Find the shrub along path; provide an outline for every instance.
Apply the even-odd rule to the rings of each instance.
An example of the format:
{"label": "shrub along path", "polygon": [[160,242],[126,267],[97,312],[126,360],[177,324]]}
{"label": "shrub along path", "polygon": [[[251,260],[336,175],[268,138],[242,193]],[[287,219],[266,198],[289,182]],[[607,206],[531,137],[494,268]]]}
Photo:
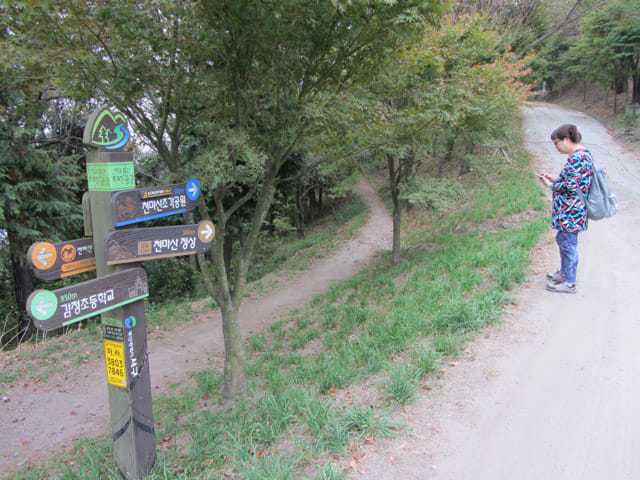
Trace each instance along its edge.
{"label": "shrub along path", "polygon": [[[69,445],[78,438],[105,433],[109,427],[109,408],[101,344],[91,351],[92,360],[51,376],[45,381],[35,384],[19,381],[9,386],[0,405],[0,471],[6,472],[28,462],[38,461]],[[278,280],[279,286],[256,298],[246,299],[240,310],[240,321],[245,336],[260,332],[291,310],[303,306],[316,295],[327,290],[333,283],[350,278],[372,261],[376,253],[391,248],[392,222],[388,211],[367,182],[360,182],[356,191],[369,210],[369,217],[354,238],[339,245],[330,255],[315,262],[307,269],[292,277]],[[192,372],[223,361],[223,345],[221,319],[218,311],[208,311],[183,328],[162,336],[153,333],[149,334],[150,368],[153,391],[165,391],[171,384],[179,382]]]}

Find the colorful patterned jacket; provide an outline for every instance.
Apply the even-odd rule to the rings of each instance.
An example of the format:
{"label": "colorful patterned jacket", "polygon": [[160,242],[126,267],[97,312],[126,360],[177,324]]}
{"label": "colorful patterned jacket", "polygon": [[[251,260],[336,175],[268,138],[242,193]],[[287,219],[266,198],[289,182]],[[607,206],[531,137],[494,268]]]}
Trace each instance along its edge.
{"label": "colorful patterned jacket", "polygon": [[559,231],[577,233],[587,229],[587,212],[583,202],[577,193],[578,187],[587,196],[592,179],[593,171],[593,161],[591,153],[585,149],[575,151],[568,159],[557,180],[550,187],[553,193],[552,218],[552,228]]}

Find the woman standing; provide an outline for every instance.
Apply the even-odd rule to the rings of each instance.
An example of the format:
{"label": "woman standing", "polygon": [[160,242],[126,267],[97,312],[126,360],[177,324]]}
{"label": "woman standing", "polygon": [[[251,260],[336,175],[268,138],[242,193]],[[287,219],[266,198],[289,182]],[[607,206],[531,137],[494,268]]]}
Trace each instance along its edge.
{"label": "woman standing", "polygon": [[586,230],[588,225],[587,213],[585,205],[578,193],[578,188],[587,197],[593,174],[593,161],[591,153],[581,143],[582,137],[576,126],[571,124],[566,124],[559,127],[551,133],[551,138],[556,148],[560,153],[569,155],[563,169],[556,180],[547,172],[537,174],[543,184],[551,189],[553,195],[552,216],[552,228],[557,231],[556,240],[559,247],[561,265],[559,270],[546,276],[552,281],[546,287],[549,291],[564,293],[576,293],[576,276],[578,261],[578,233]]}

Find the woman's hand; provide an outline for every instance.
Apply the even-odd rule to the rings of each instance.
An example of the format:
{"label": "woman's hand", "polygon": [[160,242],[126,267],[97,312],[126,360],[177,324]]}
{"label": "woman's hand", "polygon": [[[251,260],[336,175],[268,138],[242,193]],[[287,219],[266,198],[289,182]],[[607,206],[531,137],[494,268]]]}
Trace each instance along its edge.
{"label": "woman's hand", "polygon": [[536,173],[537,176],[540,180],[546,187],[550,187],[554,182],[553,177],[548,173],[546,172]]}

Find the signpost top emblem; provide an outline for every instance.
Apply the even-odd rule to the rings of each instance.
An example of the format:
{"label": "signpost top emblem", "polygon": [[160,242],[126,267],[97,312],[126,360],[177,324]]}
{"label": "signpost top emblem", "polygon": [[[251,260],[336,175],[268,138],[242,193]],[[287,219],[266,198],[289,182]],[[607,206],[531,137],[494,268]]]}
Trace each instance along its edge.
{"label": "signpost top emblem", "polygon": [[105,107],[97,110],[91,114],[84,131],[83,140],[83,144],[111,151],[119,150],[127,144],[130,138],[130,133],[127,127],[127,122],[124,116],[119,113],[115,114]]}

